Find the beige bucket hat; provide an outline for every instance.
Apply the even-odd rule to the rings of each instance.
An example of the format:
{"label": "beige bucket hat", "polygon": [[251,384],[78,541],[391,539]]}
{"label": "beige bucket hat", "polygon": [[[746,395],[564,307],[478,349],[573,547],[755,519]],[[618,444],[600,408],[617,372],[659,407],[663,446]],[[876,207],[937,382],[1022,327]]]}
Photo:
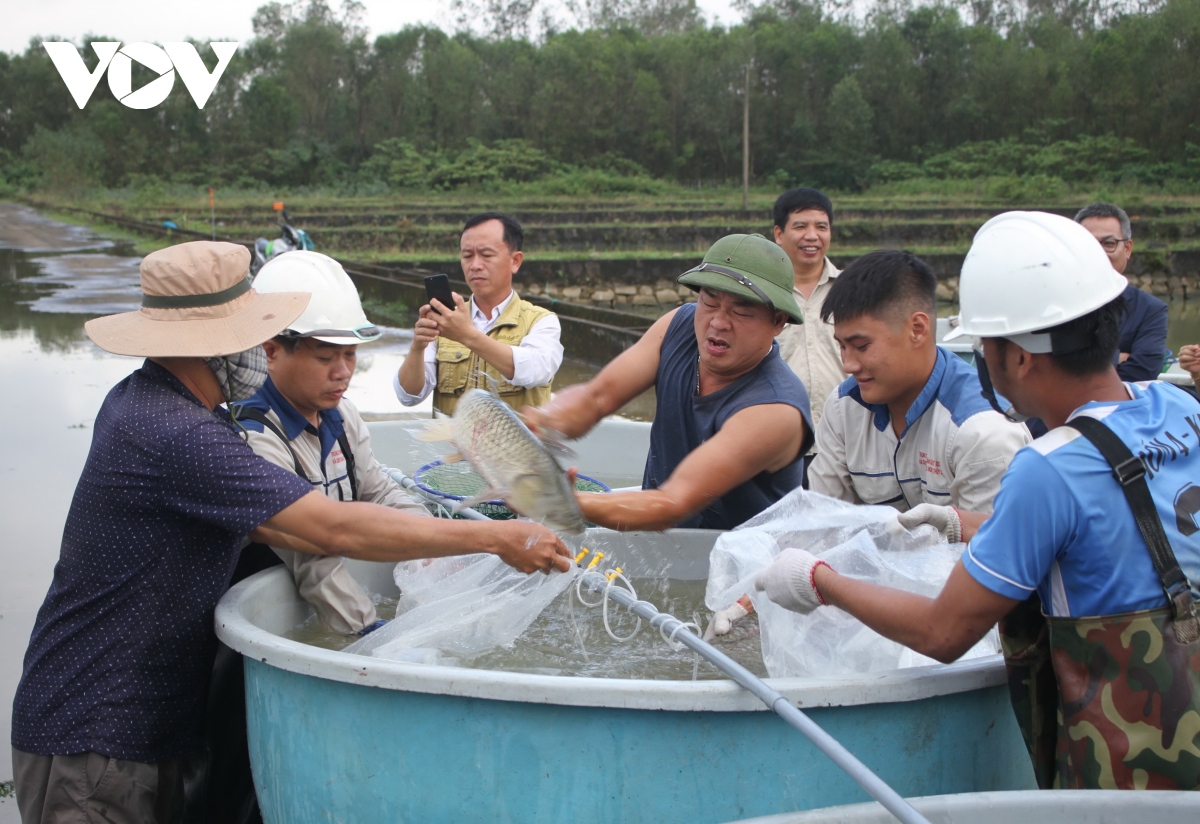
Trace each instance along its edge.
{"label": "beige bucket hat", "polygon": [[88,336],[101,348],[114,354],[149,357],[215,357],[251,349],[286,329],[306,308],[311,295],[305,292],[258,293],[249,285],[250,252],[243,246],[225,242],[195,241],[172,246],[147,255],[140,264],[142,303],[140,310],[92,319],[84,325]]}

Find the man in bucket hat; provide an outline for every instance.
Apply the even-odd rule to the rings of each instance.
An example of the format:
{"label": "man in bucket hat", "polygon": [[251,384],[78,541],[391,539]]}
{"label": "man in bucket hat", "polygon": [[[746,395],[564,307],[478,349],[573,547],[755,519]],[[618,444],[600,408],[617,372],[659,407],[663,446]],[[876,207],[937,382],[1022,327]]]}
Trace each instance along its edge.
{"label": "man in bucket hat", "polygon": [[781,359],[774,339],[789,321],[802,324],[803,316],[792,295],[792,269],[782,249],[762,236],[735,234],[716,241],[699,266],[683,274],[677,281],[699,292],[696,304],[687,304],[657,320],[639,341],[611,362],[590,382],[562,390],[545,406],[524,411],[532,426],[556,430],[569,437],[581,437],[598,422],[652,386],[657,392],[657,405],[641,492],[578,495],[588,521],[616,529],[664,529],[674,526],[730,530],[765,509],[802,482],[803,456],[812,442],[809,400],[803,384]]}
{"label": "man in bucket hat", "polygon": [[547,529],[529,523],[486,524],[437,521],[366,503],[338,503],[313,490],[309,482],[256,456],[219,405],[245,399],[261,385],[265,372],[260,344],[288,327],[308,305],[307,293],[258,294],[248,285],[249,252],[234,244],[195,241],[149,254],[141,264],[142,307],[137,311],[95,319],[84,327],[94,342],[110,352],[147,357],[143,366],[113,388],[96,417],[92,447],[73,498],[51,587],[35,623],[14,705],[12,741],[17,802],[24,822],[166,822],[178,816],[179,763],[196,745],[216,643],[212,625],[215,604],[226,589],[245,536],[296,550],[386,561],[490,551],[522,571],[568,569],[567,550]]}

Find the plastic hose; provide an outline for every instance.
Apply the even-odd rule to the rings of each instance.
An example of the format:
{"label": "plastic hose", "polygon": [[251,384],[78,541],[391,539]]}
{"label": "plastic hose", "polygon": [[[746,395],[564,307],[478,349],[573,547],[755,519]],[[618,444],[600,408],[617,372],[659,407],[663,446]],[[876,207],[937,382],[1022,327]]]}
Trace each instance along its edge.
{"label": "plastic hose", "polygon": [[593,592],[602,591],[604,596],[627,608],[659,630],[665,636],[687,646],[714,665],[742,687],[752,693],[773,711],[801,733],[895,817],[906,824],[931,824],[928,820],[915,810],[894,790],[838,742],[779,693],[739,664],[692,632],[681,631],[686,624],[673,616],[660,612],[652,603],[637,599],[635,595],[623,587],[610,586],[604,574],[594,572],[582,572],[581,583],[585,580]]}

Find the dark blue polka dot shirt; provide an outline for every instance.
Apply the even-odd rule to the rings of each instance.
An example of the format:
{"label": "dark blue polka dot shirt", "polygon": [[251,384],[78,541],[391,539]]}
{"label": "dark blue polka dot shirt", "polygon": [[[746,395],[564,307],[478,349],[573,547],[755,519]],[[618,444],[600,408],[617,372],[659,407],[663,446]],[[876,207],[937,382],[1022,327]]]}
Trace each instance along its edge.
{"label": "dark blue polka dot shirt", "polygon": [[214,607],[228,586],[244,535],[312,490],[309,482],[254,455],[221,412],[208,411],[172,374],[150,360],[111,390],[97,417],[91,449],[71,504],[50,590],[36,620],[14,704],[12,746],[35,754],[69,754],[91,751],[126,760],[153,762],[180,758],[192,750],[202,721],[208,682],[217,643],[213,629]]}

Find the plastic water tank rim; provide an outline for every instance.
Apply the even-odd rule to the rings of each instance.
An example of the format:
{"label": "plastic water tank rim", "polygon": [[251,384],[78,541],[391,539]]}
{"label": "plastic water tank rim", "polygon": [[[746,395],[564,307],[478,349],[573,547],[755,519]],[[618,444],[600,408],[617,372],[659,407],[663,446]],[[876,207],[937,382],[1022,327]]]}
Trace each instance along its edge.
{"label": "plastic water tank rim", "polygon": [[[283,567],[253,576],[232,588],[219,602],[215,617],[217,635],[223,642],[250,660],[294,673],[336,681],[393,690],[519,702],[634,709],[694,711],[767,711],[758,700],[729,680],[686,681],[583,678],[394,662],[320,648],[284,638],[258,626],[252,619],[270,599],[269,590],[293,587]],[[866,674],[858,678],[768,678],[769,683],[798,707],[805,708],[903,702],[1004,685],[1006,679],[1002,655],[994,655],[956,663]]]}

